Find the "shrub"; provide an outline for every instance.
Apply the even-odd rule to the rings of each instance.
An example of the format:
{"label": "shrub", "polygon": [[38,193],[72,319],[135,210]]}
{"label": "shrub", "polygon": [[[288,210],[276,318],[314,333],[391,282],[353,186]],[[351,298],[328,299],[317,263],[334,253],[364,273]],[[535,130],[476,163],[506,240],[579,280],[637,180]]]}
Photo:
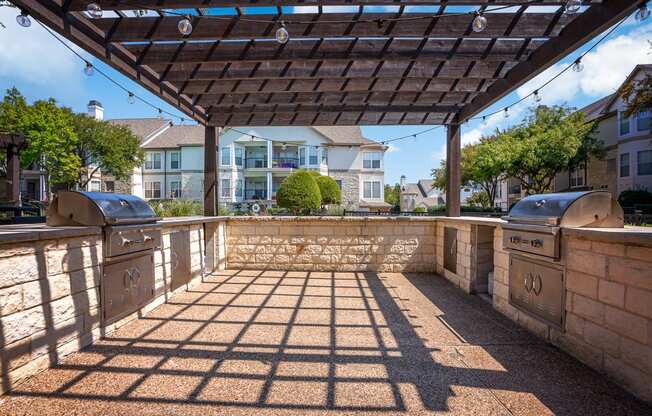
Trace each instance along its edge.
{"label": "shrub", "polygon": [[421,206],[419,206],[414,208],[413,212],[418,213],[423,213],[427,212],[425,207]]}
{"label": "shrub", "polygon": [[321,205],[321,193],[313,175],[307,171],[303,170],[299,170],[288,176],[281,184],[277,192],[277,203],[279,207],[286,208],[297,214],[303,212],[319,209]]}
{"label": "shrub", "polygon": [[626,207],[633,207],[636,205],[652,204],[652,193],[644,190],[627,190],[620,193],[618,200],[621,206]]}
{"label": "shrub", "polygon": [[315,178],[321,194],[322,205],[339,204],[341,203],[341,191],[335,180],[328,176],[320,175]]}
{"label": "shrub", "polygon": [[173,200],[150,200],[149,203],[158,217],[175,217],[199,215],[203,215],[203,205],[199,202],[190,200],[178,199]]}

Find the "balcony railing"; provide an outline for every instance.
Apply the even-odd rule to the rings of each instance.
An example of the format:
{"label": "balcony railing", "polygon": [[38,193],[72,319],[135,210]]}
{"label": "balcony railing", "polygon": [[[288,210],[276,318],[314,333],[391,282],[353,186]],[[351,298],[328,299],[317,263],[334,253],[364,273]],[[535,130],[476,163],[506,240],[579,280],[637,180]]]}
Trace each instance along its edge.
{"label": "balcony railing", "polygon": [[266,168],[268,167],[267,162],[267,158],[265,157],[256,157],[254,158],[246,158],[245,161],[245,168]]}
{"label": "balcony railing", "polygon": [[262,200],[266,199],[266,190],[264,189],[258,189],[254,190],[245,190],[245,199],[248,200]]}
{"label": "balcony railing", "polygon": [[298,168],[299,164],[299,160],[300,159],[296,158],[280,157],[282,158],[273,158],[272,161],[272,167],[275,168],[294,168],[294,169]]}

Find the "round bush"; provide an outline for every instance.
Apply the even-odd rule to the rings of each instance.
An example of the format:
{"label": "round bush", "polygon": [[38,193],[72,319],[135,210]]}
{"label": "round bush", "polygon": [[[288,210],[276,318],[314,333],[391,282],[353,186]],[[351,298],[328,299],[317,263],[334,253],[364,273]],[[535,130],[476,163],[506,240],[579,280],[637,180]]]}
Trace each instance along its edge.
{"label": "round bush", "polygon": [[319,209],[321,205],[321,195],[319,187],[313,176],[308,172],[304,170],[300,170],[288,176],[281,184],[277,192],[277,203],[279,207],[286,208],[296,213],[304,211]]}
{"label": "round bush", "polygon": [[315,178],[321,194],[322,205],[339,204],[341,203],[341,191],[335,180],[328,176],[320,175]]}

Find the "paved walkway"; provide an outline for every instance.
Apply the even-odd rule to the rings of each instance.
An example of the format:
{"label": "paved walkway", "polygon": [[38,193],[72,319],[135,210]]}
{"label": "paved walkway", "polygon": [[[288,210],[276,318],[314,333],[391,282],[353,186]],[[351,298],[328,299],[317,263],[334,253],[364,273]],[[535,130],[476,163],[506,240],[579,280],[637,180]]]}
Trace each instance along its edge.
{"label": "paved walkway", "polygon": [[652,410],[568,356],[540,342],[494,311],[490,306],[478,298],[463,294],[438,276],[428,275],[233,271],[218,273],[186,293],[175,295],[171,301],[51,369],[17,387],[12,393],[0,399],[0,414],[69,415],[75,414],[130,415],[218,415],[429,414],[433,413],[519,415],[563,414],[590,415],[652,414]]}

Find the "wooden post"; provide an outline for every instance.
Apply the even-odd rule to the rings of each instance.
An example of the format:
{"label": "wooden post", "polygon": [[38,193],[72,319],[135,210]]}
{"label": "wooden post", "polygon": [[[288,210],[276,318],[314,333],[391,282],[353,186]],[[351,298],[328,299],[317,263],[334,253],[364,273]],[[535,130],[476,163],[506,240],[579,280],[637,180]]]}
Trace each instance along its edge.
{"label": "wooden post", "polygon": [[12,144],[7,146],[7,177],[9,189],[8,199],[17,205],[21,205],[20,196],[20,163],[18,147]]}
{"label": "wooden post", "polygon": [[214,126],[205,125],[204,168],[204,215],[209,216],[215,216],[217,213],[217,206],[218,202],[217,195],[218,184],[217,163],[217,154],[219,138],[218,128]]}
{"label": "wooden post", "polygon": [[446,215],[450,217],[460,217],[460,199],[461,177],[461,143],[460,126],[457,122],[447,125],[447,151],[446,164],[447,178],[446,201]]}

